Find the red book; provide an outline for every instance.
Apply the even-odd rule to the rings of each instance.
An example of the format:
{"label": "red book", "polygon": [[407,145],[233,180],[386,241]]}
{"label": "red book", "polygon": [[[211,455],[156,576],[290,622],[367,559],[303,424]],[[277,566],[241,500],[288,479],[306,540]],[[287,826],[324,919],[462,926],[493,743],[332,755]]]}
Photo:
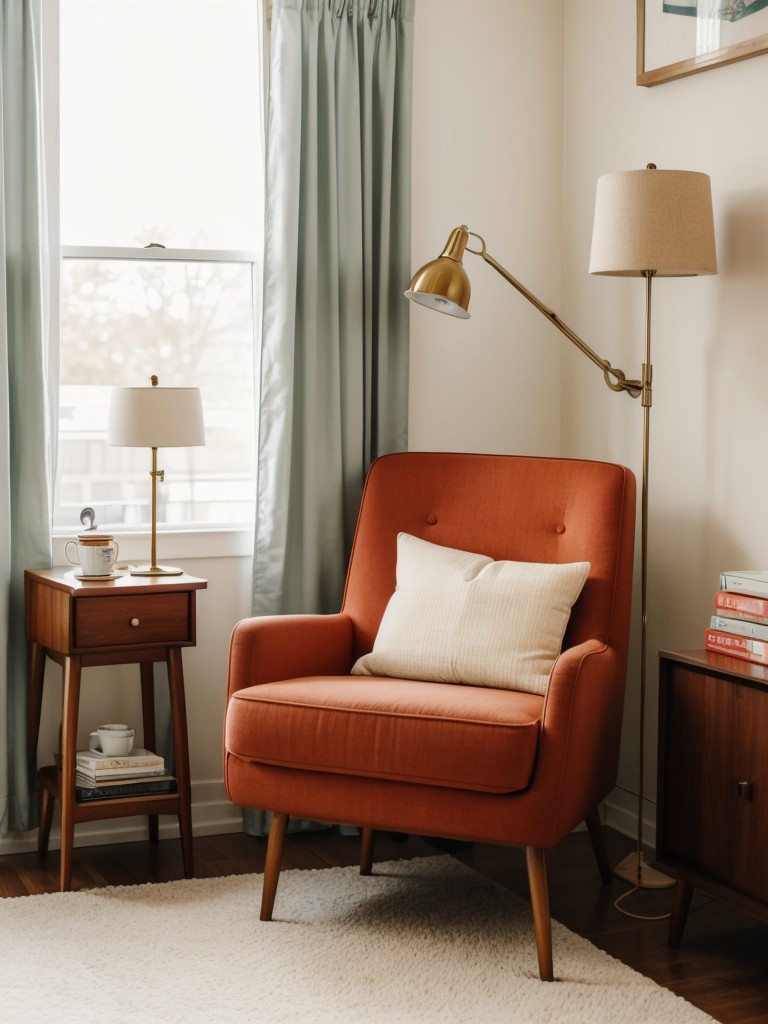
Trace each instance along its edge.
{"label": "red book", "polygon": [[768,664],[768,641],[757,640],[717,630],[706,629],[704,646],[708,650],[728,655],[752,662]]}
{"label": "red book", "polygon": [[731,591],[718,591],[715,596],[715,607],[722,614],[732,618],[741,618],[756,622],[768,624],[768,599]]}

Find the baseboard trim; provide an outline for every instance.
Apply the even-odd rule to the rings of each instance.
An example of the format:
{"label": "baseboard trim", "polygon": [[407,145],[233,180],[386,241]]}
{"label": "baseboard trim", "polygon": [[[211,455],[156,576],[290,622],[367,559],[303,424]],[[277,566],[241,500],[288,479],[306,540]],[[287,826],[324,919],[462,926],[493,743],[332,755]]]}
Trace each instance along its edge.
{"label": "baseboard trim", "polygon": [[[228,801],[222,780],[208,780],[192,783],[192,810],[193,836],[204,836],[242,832],[243,827],[241,809]],[[75,831],[75,847],[146,841],[148,834],[146,819],[137,816],[80,824]],[[627,836],[635,838],[637,830],[637,796],[617,787],[604,803],[601,816],[604,824]],[[0,855],[34,852],[37,848],[37,828],[0,839]],[[655,849],[655,805],[646,802],[643,830],[644,844],[651,849]],[[159,826],[160,839],[178,838],[178,822],[174,816],[161,816]],[[50,836],[49,849],[57,851],[60,847],[60,828],[57,808]]]}
{"label": "baseboard trim", "polygon": [[[193,837],[241,832],[243,828],[241,809],[230,802],[226,795],[222,780],[210,780],[192,783],[192,825]],[[141,815],[125,818],[83,823],[76,827],[74,844],[76,848],[90,846],[146,841],[148,837],[147,819]],[[37,851],[37,828],[0,839],[0,856]],[[178,822],[175,816],[161,815],[159,821],[159,834],[161,839],[172,839],[179,837]],[[57,806],[49,840],[49,850],[60,850],[60,818]]]}
{"label": "baseboard trim", "polygon": [[[637,835],[637,823],[638,801],[637,795],[616,787],[606,800],[604,804],[603,823],[616,831],[631,838],[636,839]],[[643,844],[645,848],[655,849],[656,839],[656,806],[654,802],[644,800],[643,829]]]}

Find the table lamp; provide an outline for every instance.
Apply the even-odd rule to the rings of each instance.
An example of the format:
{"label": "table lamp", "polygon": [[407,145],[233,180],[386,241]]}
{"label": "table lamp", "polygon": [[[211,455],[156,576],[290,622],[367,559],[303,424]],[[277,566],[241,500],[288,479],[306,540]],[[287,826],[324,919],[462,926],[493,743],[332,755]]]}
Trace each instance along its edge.
{"label": "table lamp", "polygon": [[[696,172],[658,169],[651,163],[644,169],[601,176],[597,185],[590,267],[590,274],[644,277],[646,282],[645,323],[645,357],[639,379],[629,379],[594,350],[487,252],[485,240],[464,226],[454,228],[440,256],[417,271],[404,295],[424,306],[461,318],[469,318],[470,283],[462,262],[465,251],[479,256],[539,310],[562,333],[602,370],[606,384],[613,390],[640,399],[644,411],[641,503],[641,646],[638,822],[636,851],[614,868],[616,874],[640,888],[659,888],[674,884],[672,880],[648,867],[642,851],[644,789],[645,707],[647,664],[647,590],[649,415],[652,402],[651,331],[651,289],[653,277],[676,277],[718,273],[709,175]],[[477,239],[479,249],[469,247],[469,238]]]}
{"label": "table lamp", "polygon": [[157,469],[157,448],[162,447],[200,446],[205,444],[201,396],[198,388],[173,388],[159,387],[157,375],[150,378],[152,387],[126,387],[113,389],[109,410],[106,438],[106,445],[125,447],[150,447],[152,452],[151,474],[151,559],[148,565],[131,566],[130,574],[141,576],[181,575],[184,570],[171,566],[158,566],[157,561],[157,480],[164,481],[164,470]]}

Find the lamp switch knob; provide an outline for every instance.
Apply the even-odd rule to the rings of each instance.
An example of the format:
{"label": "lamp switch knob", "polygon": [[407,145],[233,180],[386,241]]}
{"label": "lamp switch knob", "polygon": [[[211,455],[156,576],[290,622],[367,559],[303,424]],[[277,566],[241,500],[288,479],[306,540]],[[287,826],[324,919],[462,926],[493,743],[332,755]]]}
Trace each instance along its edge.
{"label": "lamp switch knob", "polygon": [[140,622],[139,618],[135,617],[133,618],[132,618],[130,622],[131,626],[136,627],[140,626]]}

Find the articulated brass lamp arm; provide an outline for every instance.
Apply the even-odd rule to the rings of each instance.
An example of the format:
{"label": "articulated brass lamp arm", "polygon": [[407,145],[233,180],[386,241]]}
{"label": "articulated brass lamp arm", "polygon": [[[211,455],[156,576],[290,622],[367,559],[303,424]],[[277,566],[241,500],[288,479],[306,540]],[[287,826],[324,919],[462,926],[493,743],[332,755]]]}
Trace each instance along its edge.
{"label": "articulated brass lamp arm", "polygon": [[606,385],[615,392],[624,392],[633,398],[637,398],[643,393],[644,387],[640,380],[628,379],[622,370],[612,367],[609,361],[600,357],[596,352],[551,310],[500,264],[487,252],[485,240],[475,233],[467,231],[468,235],[477,239],[480,243],[481,249],[472,249],[467,245],[465,250],[481,257],[509,283],[541,312],[544,316],[602,371]]}

